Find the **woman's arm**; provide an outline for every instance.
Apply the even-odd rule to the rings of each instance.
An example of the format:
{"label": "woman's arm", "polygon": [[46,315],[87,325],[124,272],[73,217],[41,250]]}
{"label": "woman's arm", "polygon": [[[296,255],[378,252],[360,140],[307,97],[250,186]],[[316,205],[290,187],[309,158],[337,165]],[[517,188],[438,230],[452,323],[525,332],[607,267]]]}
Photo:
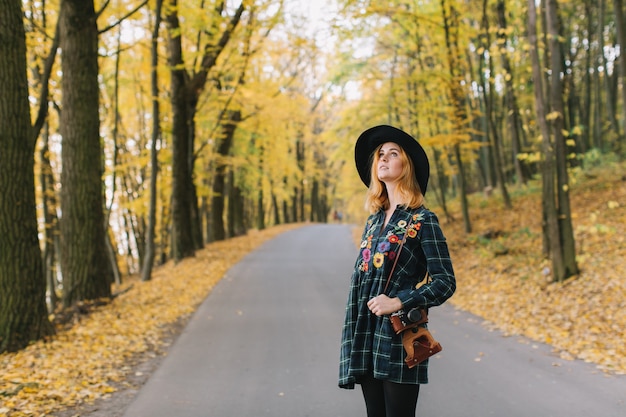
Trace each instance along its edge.
{"label": "woman's arm", "polygon": [[440,305],[453,295],[456,289],[456,282],[454,272],[445,237],[442,231],[437,218],[435,214],[426,210],[418,235],[420,239],[421,247],[426,259],[427,270],[432,281],[416,289],[412,289],[399,291],[396,295],[400,300],[404,309],[410,309],[418,307],[425,308]]}

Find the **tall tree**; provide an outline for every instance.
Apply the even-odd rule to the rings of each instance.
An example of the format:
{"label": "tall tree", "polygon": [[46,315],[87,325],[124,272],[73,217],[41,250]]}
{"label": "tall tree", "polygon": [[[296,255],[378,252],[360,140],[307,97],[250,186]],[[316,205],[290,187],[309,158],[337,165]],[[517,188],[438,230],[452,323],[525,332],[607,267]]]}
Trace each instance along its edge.
{"label": "tall tree", "polygon": [[557,214],[559,233],[558,238],[560,242],[562,254],[562,264],[555,267],[554,278],[560,281],[578,273],[578,268],[576,264],[574,235],[571,214],[569,194],[570,189],[567,166],[567,150],[563,133],[564,125],[563,83],[562,79],[563,69],[563,60],[560,39],[558,10],[556,0],[547,0],[546,9],[546,19],[549,37],[549,41],[551,76],[550,91],[552,133],[554,137],[554,147],[557,171],[556,180]]}
{"label": "tall tree", "polygon": [[[41,203],[44,222],[44,231],[42,252],[44,272],[47,285],[47,303],[49,311],[54,311],[58,302],[57,292],[59,271],[58,262],[60,249],[57,211],[58,207],[57,195],[53,186],[57,183],[51,163],[49,143],[50,133],[50,124],[48,118],[50,87],[49,82],[59,46],[59,26],[57,20],[48,56],[41,57],[31,53],[29,67],[33,76],[34,86],[38,86],[40,92],[39,97],[39,107],[33,129],[31,131],[32,140],[36,141],[41,132],[42,144],[39,153],[39,174],[42,199]],[[42,31],[42,43],[47,34],[50,10],[46,8],[46,4],[42,3],[39,17],[34,11],[33,1],[29,2],[28,25],[32,28],[40,27]]]}
{"label": "tall tree", "polygon": [[[554,280],[562,280],[577,272],[573,250],[573,235],[567,236],[571,229],[564,228],[564,223],[568,221],[571,226],[571,217],[569,211],[569,197],[566,193],[567,202],[563,202],[563,198],[557,188],[563,188],[562,192],[567,193],[569,187],[566,181],[562,176],[565,162],[564,143],[562,132],[563,105],[562,100],[562,89],[560,78],[561,65],[559,41],[557,34],[555,5],[549,0],[546,6],[546,25],[553,40],[550,43],[551,68],[553,76],[550,85],[550,109],[545,105],[544,96],[543,77],[539,57],[537,35],[537,17],[535,0],[528,0],[529,19],[528,24],[529,40],[531,51],[536,110],[538,122],[541,128],[543,157],[542,178],[543,189],[542,193],[544,228],[544,243],[552,261],[553,276]],[[563,153],[561,157],[563,161],[559,161],[558,152]],[[554,168],[555,162],[557,166],[556,173]],[[549,119],[553,122],[548,124]]]}
{"label": "tall tree", "polygon": [[0,93],[0,197],[0,274],[0,352],[20,350],[31,342],[53,333],[53,328],[48,319],[45,298],[46,287],[38,238],[34,185],[34,141],[31,124],[26,69],[26,45],[21,2],[16,0],[0,0]]}
{"label": "tall tree", "polygon": [[63,0],[61,4],[60,23],[60,44],[62,51],[62,106],[60,128],[63,139],[62,147],[61,200],[62,217],[60,221],[61,243],[61,261],[63,276],[63,302],[66,307],[80,301],[110,296],[113,273],[107,254],[102,175],[103,169],[100,137],[98,67],[98,31],[93,0]]}
{"label": "tall tree", "polygon": [[507,34],[506,3],[504,0],[498,0],[496,6],[498,26],[498,46],[504,50],[501,55],[502,66],[504,70],[505,86],[505,99],[512,149],[512,159],[518,183],[523,184],[527,183],[527,173],[522,161],[518,157],[521,152],[521,146],[520,129],[521,125],[518,104],[513,82],[513,72],[510,58],[506,50],[508,46]]}
{"label": "tall tree", "polygon": [[[620,76],[622,84],[621,92],[622,96],[622,129],[626,129],[624,125],[626,122],[626,30],[623,6],[623,0],[613,0],[615,16],[615,23],[617,31],[617,37],[620,47],[619,64]],[[625,144],[621,143],[621,148],[625,148]],[[622,137],[619,141],[623,141]]]}
{"label": "tall tree", "polygon": [[215,172],[215,176],[212,189],[213,192],[211,205],[212,213],[212,238],[215,240],[224,240],[226,237],[226,227],[224,221],[224,217],[226,186],[226,180],[228,176],[228,167],[227,158],[229,158],[234,139],[235,132],[238,125],[241,121],[241,112],[238,110],[229,110],[224,121],[222,123],[222,133],[218,148],[218,153],[220,160],[216,162]]}
{"label": "tall tree", "polygon": [[169,0],[166,17],[170,35],[169,44],[169,62],[171,74],[172,131],[173,151],[172,176],[173,174],[172,195],[173,251],[173,256],[176,261],[194,255],[196,247],[193,227],[199,228],[200,226],[196,204],[193,179],[194,119],[200,96],[206,83],[209,70],[215,66],[218,58],[228,43],[245,9],[244,2],[240,4],[219,36],[225,5],[220,1],[214,10],[212,27],[208,30],[212,37],[206,42],[198,72],[189,74],[183,55],[183,46],[177,0]]}
{"label": "tall tree", "polygon": [[[594,68],[591,41],[586,45],[585,64],[585,69],[583,79],[583,95],[582,104],[579,108],[580,118],[583,129],[582,136],[580,140],[581,144],[581,151],[586,152],[592,147],[591,140],[591,118],[592,110],[595,104],[592,101],[592,73],[594,77],[597,70],[591,71]],[[585,0],[584,5],[585,14],[587,18],[586,32],[589,39],[597,35],[597,25],[594,19],[594,14],[591,0]]]}
{"label": "tall tree", "polygon": [[[453,121],[456,132],[460,133],[465,131],[468,119],[466,110],[465,101],[462,89],[462,67],[458,43],[459,39],[459,31],[458,12],[453,3],[446,0],[441,0],[441,6],[443,21],[448,69],[450,76],[449,86],[450,90],[451,104],[454,109],[454,119]],[[461,143],[457,142],[453,145],[455,161],[458,171],[459,194],[461,201],[461,207],[463,215],[464,225],[464,230],[468,233],[472,231],[469,215],[469,208],[467,198],[467,187],[465,170],[461,155]]]}
{"label": "tall tree", "polygon": [[544,252],[552,258],[553,268],[562,264],[560,242],[558,238],[558,222],[556,216],[556,208],[554,184],[554,152],[550,137],[550,129],[547,122],[548,109],[546,107],[544,89],[544,82],[539,55],[539,44],[537,34],[537,14],[535,0],[528,0],[528,33],[530,49],[530,55],[532,62],[532,71],[534,84],[535,108],[542,138],[543,161],[542,166],[542,202],[543,240]]}
{"label": "tall tree", "polygon": [[510,209],[512,205],[506,185],[503,169],[502,154],[502,138],[496,125],[495,104],[495,87],[494,74],[495,74],[492,56],[487,57],[486,53],[489,49],[491,43],[490,28],[488,16],[487,0],[483,0],[482,36],[483,48],[483,52],[482,57],[485,61],[489,72],[488,82],[483,84],[487,90],[484,93],[486,123],[490,146],[493,148],[491,153],[493,156],[494,170],[498,187],[501,193],[505,207]]}
{"label": "tall tree", "polygon": [[155,20],[151,42],[151,82],[152,104],[152,137],[150,150],[151,172],[150,181],[149,214],[146,240],[145,245],[144,261],[142,267],[142,281],[150,280],[155,256],[155,240],[156,218],[157,190],[158,162],[158,154],[157,147],[160,134],[160,107],[158,98],[159,96],[157,65],[158,67],[158,48],[159,30],[161,25],[162,15],[162,0],[157,0],[155,8]]}
{"label": "tall tree", "polygon": [[57,213],[58,205],[57,196],[54,190],[55,179],[50,161],[49,136],[49,125],[45,123],[42,135],[42,144],[40,152],[40,182],[42,198],[42,208],[45,227],[42,256],[44,269],[44,274],[47,284],[48,298],[47,302],[49,311],[54,311],[59,300],[57,295],[58,279],[58,263],[60,247],[59,241],[58,218]]}
{"label": "tall tree", "polygon": [[193,237],[191,217],[192,211],[192,174],[188,160],[191,151],[189,141],[191,133],[189,124],[190,112],[187,101],[187,85],[189,77],[184,66],[180,21],[178,15],[178,1],[170,0],[167,9],[168,13],[166,17],[170,35],[169,44],[169,62],[171,74],[171,81],[172,129],[173,154],[172,173],[172,199],[171,203],[172,221],[172,241],[173,258],[177,261],[194,255],[195,251]]}
{"label": "tall tree", "polygon": [[[613,134],[617,136],[618,140],[622,141],[622,128],[621,128],[618,120],[617,99],[618,92],[616,87],[617,71],[608,71],[610,63],[604,48],[614,49],[616,44],[606,45],[605,41],[605,37],[601,35],[599,38],[599,50],[601,54],[601,64],[604,69],[603,74],[604,84],[606,95],[606,108],[608,119],[610,120]],[[601,26],[604,25],[604,21],[606,16],[606,0],[601,0],[600,2],[599,21]],[[602,101],[598,98],[599,103]],[[600,30],[601,34],[604,30]],[[602,136],[602,132],[600,132],[600,136]]]}

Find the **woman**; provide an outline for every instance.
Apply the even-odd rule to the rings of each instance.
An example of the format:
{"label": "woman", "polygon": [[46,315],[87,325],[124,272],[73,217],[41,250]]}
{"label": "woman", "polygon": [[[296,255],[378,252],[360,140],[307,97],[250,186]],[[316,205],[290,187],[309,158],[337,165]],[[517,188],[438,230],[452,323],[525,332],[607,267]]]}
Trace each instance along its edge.
{"label": "woman", "polygon": [[[355,148],[355,159],[358,172],[368,189],[365,207],[370,211],[361,240],[360,251],[352,276],[342,336],[339,383],[340,388],[354,389],[355,384],[361,384],[368,417],[415,417],[420,384],[428,383],[427,360],[410,369],[404,362],[405,355],[401,335],[396,335],[391,326],[389,315],[400,309],[427,308],[442,304],[455,292],[456,284],[453,269],[446,242],[435,214],[424,207],[423,203],[429,177],[429,163],[425,151],[410,135],[394,127],[383,125],[368,129],[359,136]],[[389,277],[388,289],[384,292]]]}

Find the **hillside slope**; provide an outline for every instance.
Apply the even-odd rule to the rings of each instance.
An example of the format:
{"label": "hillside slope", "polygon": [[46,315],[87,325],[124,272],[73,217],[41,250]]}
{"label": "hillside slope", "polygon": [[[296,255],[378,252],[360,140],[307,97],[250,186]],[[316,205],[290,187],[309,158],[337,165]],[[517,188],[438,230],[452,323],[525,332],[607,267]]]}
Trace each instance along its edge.
{"label": "hillside slope", "polygon": [[541,202],[539,192],[534,192],[513,198],[513,210],[507,210],[492,197],[492,201],[476,204],[470,210],[473,233],[465,234],[461,218],[452,221],[441,221],[448,240],[457,276],[458,288],[451,301],[455,305],[482,317],[507,334],[520,334],[551,345],[563,358],[578,358],[595,363],[603,370],[621,374],[626,373],[626,346],[623,341],[626,327],[626,217],[626,176],[613,173],[607,176],[605,171],[601,177],[585,176],[571,188],[571,204],[580,274],[561,283],[552,283],[550,275],[551,262],[542,255]]}

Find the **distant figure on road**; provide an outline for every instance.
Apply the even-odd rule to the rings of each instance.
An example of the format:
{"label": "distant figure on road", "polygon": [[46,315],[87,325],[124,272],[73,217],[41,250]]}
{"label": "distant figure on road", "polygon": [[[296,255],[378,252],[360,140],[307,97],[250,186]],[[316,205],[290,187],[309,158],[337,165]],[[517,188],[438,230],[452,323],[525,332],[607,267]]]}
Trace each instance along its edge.
{"label": "distant figure on road", "polygon": [[[382,125],[368,129],[359,136],[355,148],[355,162],[360,177],[368,188],[365,207],[370,213],[361,239],[360,250],[351,279],[341,343],[339,387],[353,390],[356,383],[361,385],[368,417],[415,417],[420,384],[428,383],[428,359],[411,368],[406,365],[402,337],[393,331],[389,315],[401,309],[408,311],[415,308],[427,308],[440,305],[453,295],[456,288],[455,276],[446,241],[435,214],[423,206],[429,175],[429,163],[425,151],[413,137],[401,130],[390,126]],[[388,290],[384,290],[389,279]]]}

